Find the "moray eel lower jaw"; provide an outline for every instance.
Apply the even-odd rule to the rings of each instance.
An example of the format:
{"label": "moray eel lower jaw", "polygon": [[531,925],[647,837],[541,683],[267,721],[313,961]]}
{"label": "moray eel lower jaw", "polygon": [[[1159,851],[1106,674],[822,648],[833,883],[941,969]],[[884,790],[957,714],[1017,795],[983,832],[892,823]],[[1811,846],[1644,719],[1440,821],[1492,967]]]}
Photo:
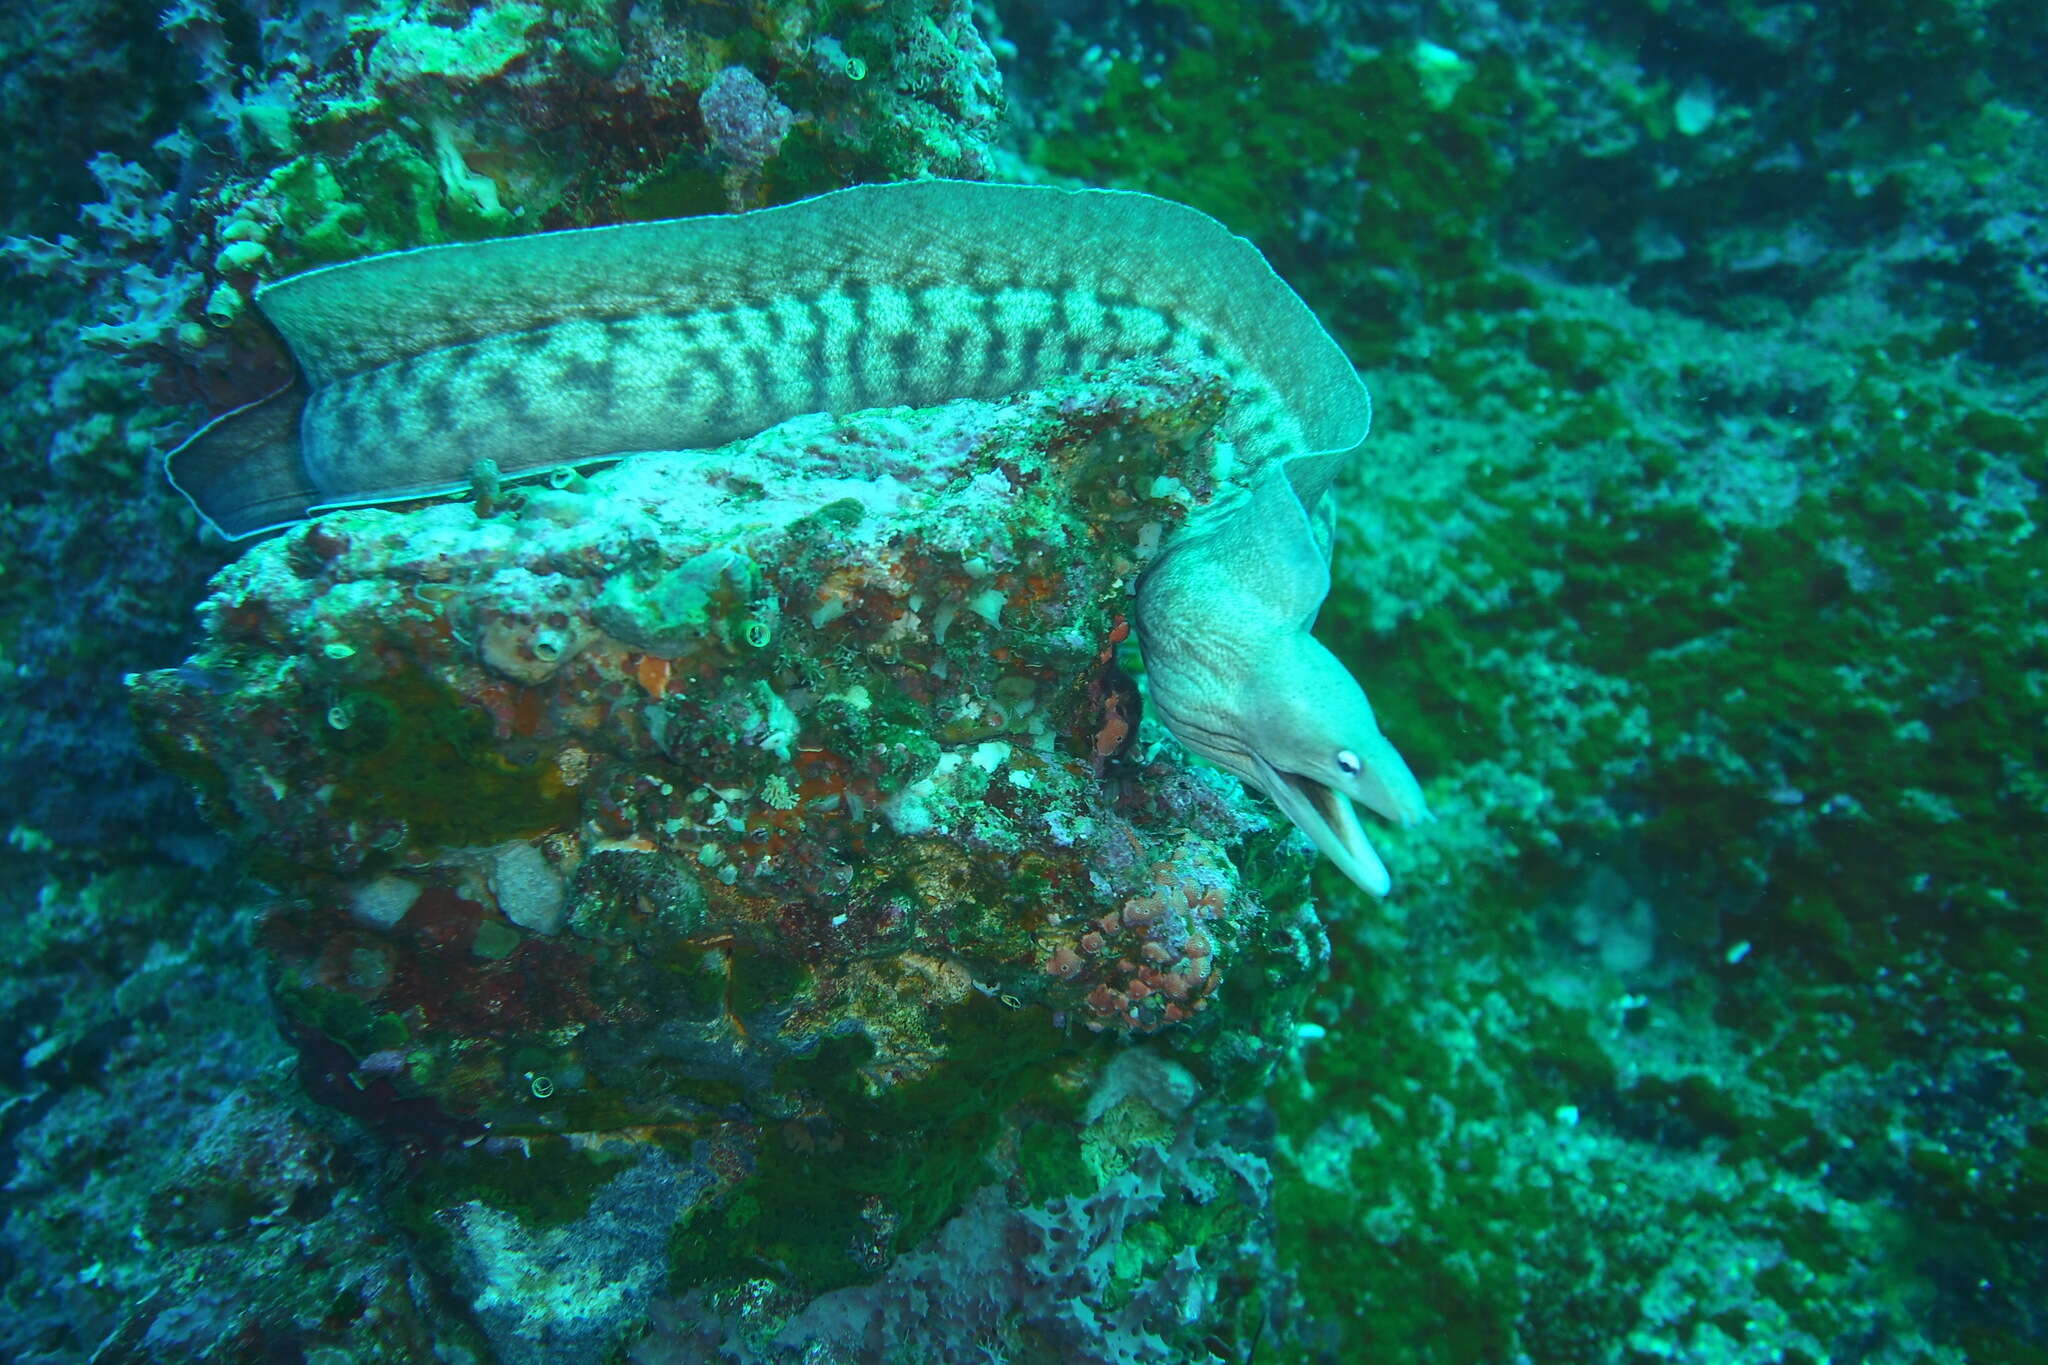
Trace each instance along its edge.
{"label": "moray eel lower jaw", "polygon": [[1334,773],[1325,778],[1277,767],[1256,753],[1249,755],[1257,783],[1346,877],[1374,896],[1386,896],[1391,886],[1390,874],[1371,843],[1354,809],[1354,800],[1396,825],[1409,826],[1433,820],[1411,771],[1384,738],[1375,734],[1359,756],[1357,774]]}
{"label": "moray eel lower jaw", "polygon": [[1260,784],[1285,814],[1347,878],[1374,896],[1385,896],[1391,888],[1391,876],[1363,830],[1350,799],[1325,784],[1302,774],[1282,771],[1253,756],[1261,775]]}

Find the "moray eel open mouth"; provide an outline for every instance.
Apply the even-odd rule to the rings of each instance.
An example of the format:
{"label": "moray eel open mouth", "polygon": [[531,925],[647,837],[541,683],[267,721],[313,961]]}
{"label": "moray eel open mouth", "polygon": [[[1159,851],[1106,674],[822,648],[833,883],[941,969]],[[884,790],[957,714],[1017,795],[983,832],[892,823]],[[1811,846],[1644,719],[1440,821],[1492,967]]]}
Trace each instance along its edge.
{"label": "moray eel open mouth", "polygon": [[1264,780],[1262,785],[1280,808],[1345,875],[1374,896],[1386,896],[1391,886],[1389,873],[1366,836],[1348,796],[1306,775],[1279,770],[1254,753],[1251,757]]}

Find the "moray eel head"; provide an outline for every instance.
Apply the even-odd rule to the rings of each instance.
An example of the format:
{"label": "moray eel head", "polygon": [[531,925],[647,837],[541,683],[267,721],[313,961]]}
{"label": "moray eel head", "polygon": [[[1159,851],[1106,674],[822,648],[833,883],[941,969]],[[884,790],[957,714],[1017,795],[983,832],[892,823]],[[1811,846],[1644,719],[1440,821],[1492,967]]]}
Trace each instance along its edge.
{"label": "moray eel head", "polygon": [[1364,690],[1331,652],[1304,630],[1266,638],[1256,667],[1240,670],[1197,665],[1177,652],[1147,647],[1154,705],[1183,744],[1263,790],[1335,865],[1359,887],[1378,897],[1389,892],[1390,877],[1354,811],[1354,801],[1396,825],[1413,825],[1433,818],[1412,771],[1380,730]]}
{"label": "moray eel head", "polygon": [[1308,633],[1293,636],[1272,667],[1246,689],[1240,730],[1254,781],[1347,877],[1374,896],[1388,893],[1390,877],[1362,827],[1352,804],[1356,802],[1396,825],[1408,826],[1432,819],[1419,785],[1409,768],[1379,728],[1363,689],[1335,657]]}

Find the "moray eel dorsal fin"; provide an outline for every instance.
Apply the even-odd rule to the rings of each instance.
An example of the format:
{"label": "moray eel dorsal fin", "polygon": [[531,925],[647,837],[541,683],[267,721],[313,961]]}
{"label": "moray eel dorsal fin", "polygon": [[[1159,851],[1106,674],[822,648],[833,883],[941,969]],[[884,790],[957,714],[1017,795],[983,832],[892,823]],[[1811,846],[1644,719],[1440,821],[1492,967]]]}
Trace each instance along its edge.
{"label": "moray eel dorsal fin", "polygon": [[[234,539],[285,526],[321,510],[458,491],[483,459],[508,476],[646,451],[713,448],[804,413],[994,397],[1134,356],[1174,357],[1224,370],[1236,394],[1220,425],[1251,477],[1250,516],[1213,516],[1175,538],[1141,588],[1138,619],[1158,709],[1185,744],[1265,789],[1361,886],[1384,891],[1385,875],[1349,813],[1348,795],[1399,819],[1420,818],[1421,795],[1378,731],[1358,686],[1307,632],[1328,586],[1328,487],[1370,426],[1369,396],[1343,352],[1254,247],[1196,209],[1140,193],[928,181],[857,187],[750,213],[597,228],[413,250],[310,271],[259,290],[255,299],[299,362],[299,385],[213,420],[167,458],[167,474],[214,528]],[[1370,765],[1362,778],[1329,769],[1343,755]]]}

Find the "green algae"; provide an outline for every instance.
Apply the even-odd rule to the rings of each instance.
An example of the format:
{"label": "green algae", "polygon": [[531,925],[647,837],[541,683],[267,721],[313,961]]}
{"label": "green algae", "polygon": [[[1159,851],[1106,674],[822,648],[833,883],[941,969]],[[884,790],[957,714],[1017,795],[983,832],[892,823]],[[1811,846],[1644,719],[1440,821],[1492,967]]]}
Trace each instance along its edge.
{"label": "green algae", "polygon": [[345,725],[329,724],[317,732],[333,758],[337,780],[329,806],[338,819],[404,821],[409,839],[437,846],[490,845],[564,824],[575,818],[575,795],[562,787],[551,764],[538,760],[523,766],[507,760],[493,745],[490,721],[452,694],[418,674],[407,673],[335,690],[328,696],[328,714],[347,720]]}
{"label": "green algae", "polygon": [[[1801,1107],[1806,1087],[1924,1052],[1912,1011],[1833,984],[1881,980],[1910,964],[1966,1036],[2007,1054],[2040,1023],[2020,983],[2041,950],[2038,919],[2014,911],[2040,871],[2017,858],[2025,806],[2012,801],[2000,755],[2037,744],[2010,702],[2039,645],[1999,623],[2034,592],[1990,518],[1982,558],[1959,574],[1941,543],[1868,535],[1869,525],[1923,526],[1931,498],[1966,502],[1986,475],[1981,443],[2029,438],[1964,401],[1951,408],[1956,424],[1852,453],[1860,475],[1769,525],[1731,526],[1695,505],[1643,505],[1644,494],[1680,474],[1684,462],[1651,448],[1637,472],[1612,460],[1586,502],[1626,514],[1560,518],[1555,496],[1509,463],[1478,491],[1515,519],[1485,543],[1501,580],[1546,585],[1522,601],[1446,602],[1404,629],[1400,652],[1379,664],[1398,734],[1422,767],[1457,767],[1459,755],[1401,723],[1401,700],[1455,669],[1470,730],[1513,712],[1517,695],[1475,661],[1562,607],[1585,628],[1549,642],[1594,676],[1620,678],[1642,716],[1563,728],[1574,760],[1545,771],[1567,839],[1611,848],[1613,802],[1650,813],[1634,825],[1651,859],[1700,883],[1748,890],[1739,921],[1706,904],[1688,927],[1672,905],[1666,941],[1704,953],[1740,934],[1778,963],[1718,971],[1722,1026],[1765,1040],[1755,1075],[1724,1085],[1711,1073],[1642,1079],[1621,1094],[1596,1079],[1614,1042],[1585,1048],[1593,1068],[1559,1092],[1536,1086],[1547,1047],[1530,1053],[1510,1101],[1539,1112],[1562,1101],[1670,1152],[1698,1144],[1817,1180],[1845,1141]],[[1643,1230],[1658,1214],[1642,1211],[1579,1248],[1553,1230],[1586,1215],[1581,1197],[1496,1206],[1482,1187],[1427,1215],[1442,1256],[1491,1270],[1465,1292],[1432,1281],[1439,1256],[1384,1262],[1324,1245],[1350,1219],[1373,1223],[1366,1191],[1424,1187],[1438,1176],[1426,1151],[1441,1135],[1386,1135],[1381,1166],[1352,1175],[1361,1200],[1333,1214],[1325,1190],[1283,1175],[1279,1217],[1311,1285],[1391,1284],[1389,1308],[1354,1320],[1375,1341],[1427,1342],[1442,1321],[1406,1305],[1450,1299],[1468,1305],[1452,1345],[1414,1348],[1416,1359],[1491,1359],[1511,1334],[1524,1352],[1546,1330],[1534,1304],[1555,1303],[1584,1319],[1578,1346],[1556,1340],[1538,1357],[1587,1358],[1599,1325],[1629,1321],[1628,1299],[1572,1301],[1572,1255],[1600,1256],[1608,1280],[1659,1275],[1672,1252]],[[1857,1236],[1852,1215],[1809,1218],[1750,1195],[1703,1204],[1699,1214],[1783,1244],[1798,1274],[1847,1285],[1917,1240],[1952,1238],[1956,1221],[1995,1222],[2016,1197],[2011,1185],[1950,1173],[2015,1169],[2017,1158],[1981,1150],[1962,1160],[1916,1156],[1914,1169],[1943,1192],[1874,1236]],[[1467,878],[1468,902],[1503,918],[1569,890],[1557,848],[1532,844],[1513,884]],[[1393,1064],[1359,1093],[1415,1082],[1460,1095],[1442,1040],[1422,1031],[1407,1048],[1376,1028],[1372,1046]],[[1956,676],[1955,640],[1965,638],[1983,691],[1925,730],[1911,720],[1926,693]],[[1831,1321],[1830,1299],[1807,1281],[1778,1290],[1788,1341]],[[1559,436],[1560,446],[1643,444],[1612,414]],[[1287,1126],[1310,1131],[1319,1112],[1352,1109],[1321,1080],[1316,1109],[1293,1112]],[[1497,1240],[1508,1228],[1546,1229],[1539,1256]],[[1861,808],[1830,816],[1816,792],[1857,792]],[[1644,755],[1618,791],[1615,753]],[[1461,1113],[1492,1109],[1483,1095],[1452,1100]],[[1490,952],[1527,960],[1530,947],[1508,940]],[[1784,773],[1776,800],[1758,773]],[[1757,1106],[1758,1084],[1788,1101]],[[1335,1321],[1350,1311],[1340,1297],[1324,1304]],[[1708,1316],[1674,1334],[1715,1329]]]}
{"label": "green algae", "polygon": [[[940,1029],[947,1060],[928,1079],[876,1096],[862,1074],[875,1055],[872,1044],[859,1034],[824,1038],[812,1053],[782,1065],[777,1092],[817,1095],[838,1119],[824,1134],[788,1127],[765,1131],[748,1181],[723,1204],[698,1206],[679,1224],[671,1243],[670,1280],[679,1287],[724,1287],[770,1272],[779,1282],[816,1292],[869,1279],[896,1252],[918,1244],[996,1174],[992,1158],[1017,1106],[1058,1104],[1057,1064],[1080,1047],[1048,1029],[1018,1032],[1015,1016],[997,1001],[975,997],[946,1011]],[[974,1076],[972,1086],[960,1085],[957,1076]]]}
{"label": "green algae", "polygon": [[316,986],[301,986],[282,980],[275,987],[279,1007],[287,1016],[342,1045],[358,1060],[380,1050],[403,1048],[413,1035],[400,1014],[379,1009],[348,992]]}
{"label": "green algae", "polygon": [[1083,1137],[1065,1116],[1051,1120],[1035,1119],[1027,1115],[1020,1122],[1016,1137],[1016,1159],[1024,1204],[1044,1204],[1061,1197],[1091,1193],[1098,1185],[1099,1177],[1087,1158]]}
{"label": "green algae", "polygon": [[632,1163],[627,1155],[607,1151],[572,1148],[555,1139],[529,1143],[521,1154],[498,1153],[446,1158],[426,1165],[390,1189],[386,1198],[395,1222],[444,1259],[456,1255],[458,1245],[448,1212],[474,1201],[517,1218],[523,1226],[534,1229],[571,1228],[587,1217],[598,1193]]}
{"label": "green algae", "polygon": [[[1112,64],[1106,88],[1082,125],[1034,142],[1030,158],[1058,173],[1141,189],[1195,205],[1259,243],[1283,274],[1323,309],[1324,320],[1362,363],[1373,363],[1396,345],[1403,301],[1387,284],[1397,271],[1468,288],[1496,272],[1491,227],[1506,177],[1501,126],[1519,93],[1513,67],[1496,53],[1480,57],[1452,102],[1436,104],[1423,71],[1403,52],[1360,53],[1342,80],[1326,80],[1316,69],[1328,37],[1269,10],[1250,16],[1241,0],[1169,0],[1164,6],[1203,28],[1208,41],[1174,50],[1161,79],[1130,59]],[[1357,190],[1341,207],[1344,248],[1337,266],[1299,249],[1294,224],[1304,176],[1326,177]]]}

